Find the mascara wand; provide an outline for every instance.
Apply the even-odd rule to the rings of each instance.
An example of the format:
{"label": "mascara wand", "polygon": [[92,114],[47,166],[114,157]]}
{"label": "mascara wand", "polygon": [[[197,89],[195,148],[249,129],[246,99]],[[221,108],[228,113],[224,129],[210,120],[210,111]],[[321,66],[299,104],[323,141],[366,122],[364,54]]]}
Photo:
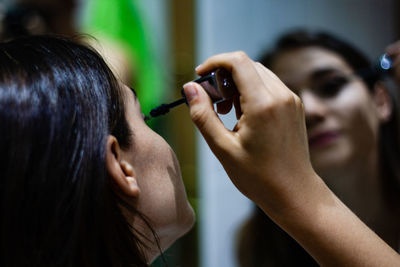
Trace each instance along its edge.
{"label": "mascara wand", "polygon": [[152,118],[157,117],[164,114],[168,113],[171,108],[175,107],[184,103],[186,103],[186,99],[184,98],[182,98],[169,104],[162,104],[151,110],[149,116],[145,116],[144,120],[146,121],[151,119]]}
{"label": "mascara wand", "polygon": [[[238,91],[235,85],[230,72],[223,68],[219,68],[206,75],[194,80],[194,82],[199,83],[204,89],[208,94],[213,104],[221,102],[238,95]],[[182,88],[181,93],[183,98],[169,104],[162,104],[151,110],[149,116],[145,116],[144,120],[146,121],[158,116],[168,113],[170,109],[181,104],[187,103],[185,94]]]}

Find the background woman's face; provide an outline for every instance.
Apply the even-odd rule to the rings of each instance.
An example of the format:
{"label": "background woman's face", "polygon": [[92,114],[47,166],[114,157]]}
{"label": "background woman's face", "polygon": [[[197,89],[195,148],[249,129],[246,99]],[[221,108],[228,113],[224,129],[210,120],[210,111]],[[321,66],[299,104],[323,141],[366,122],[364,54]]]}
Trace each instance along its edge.
{"label": "background woman's face", "polygon": [[368,157],[377,153],[377,140],[379,121],[375,104],[365,83],[358,77],[353,74],[354,70],[338,54],[319,47],[308,47],[288,51],[280,54],[274,62],[271,69],[284,81],[287,86],[300,96],[304,104],[308,134],[311,159],[314,167],[321,176],[330,175],[339,170],[351,170],[362,167]]}
{"label": "background woman's face", "polygon": [[[188,231],[192,226],[194,222],[194,213],[188,201],[182,179],[178,161],[174,152],[164,139],[149,128],[144,121],[139,102],[133,92],[128,87],[122,86],[125,93],[125,102],[126,116],[129,126],[133,133],[132,140],[132,144],[129,150],[123,152],[123,157],[133,166],[137,180],[140,192],[137,202],[137,209],[149,219],[152,226],[160,239],[161,247],[164,249],[168,247],[178,238]],[[138,221],[134,221],[134,226],[136,229],[149,230]],[[154,254],[159,254],[158,248],[154,248]],[[153,236],[150,232],[146,236]]]}

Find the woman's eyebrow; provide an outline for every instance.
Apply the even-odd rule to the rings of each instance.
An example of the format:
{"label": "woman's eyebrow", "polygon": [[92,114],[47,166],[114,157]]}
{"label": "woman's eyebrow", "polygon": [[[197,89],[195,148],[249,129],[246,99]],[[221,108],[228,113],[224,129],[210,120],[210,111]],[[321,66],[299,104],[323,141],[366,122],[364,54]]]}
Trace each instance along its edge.
{"label": "woman's eyebrow", "polygon": [[321,78],[334,73],[342,73],[341,71],[335,68],[322,68],[324,69],[320,69],[312,73],[311,77],[313,80]]}

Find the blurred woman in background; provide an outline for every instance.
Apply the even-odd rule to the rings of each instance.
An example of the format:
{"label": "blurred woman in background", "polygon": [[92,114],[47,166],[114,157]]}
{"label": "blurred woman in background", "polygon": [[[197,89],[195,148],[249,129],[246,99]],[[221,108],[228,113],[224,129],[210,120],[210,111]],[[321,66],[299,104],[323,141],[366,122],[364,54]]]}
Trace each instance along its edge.
{"label": "blurred woman in background", "polygon": [[[391,94],[372,65],[360,51],[346,42],[326,33],[312,33],[304,31],[295,31],[282,36],[277,42],[275,48],[262,56],[260,62],[271,70],[295,93],[302,99],[305,111],[310,157],[314,169],[336,195],[363,221],[394,249],[399,250],[400,230],[399,198],[400,194],[400,151],[397,94]],[[301,264],[312,266],[317,264],[296,242],[261,211],[257,208],[239,232],[238,255],[241,266],[297,266]]]}

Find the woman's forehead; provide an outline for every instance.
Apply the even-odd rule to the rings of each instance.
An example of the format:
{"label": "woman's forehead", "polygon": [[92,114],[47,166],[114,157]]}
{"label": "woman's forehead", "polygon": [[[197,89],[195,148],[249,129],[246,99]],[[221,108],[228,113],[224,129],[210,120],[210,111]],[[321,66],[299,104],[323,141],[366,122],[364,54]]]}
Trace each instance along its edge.
{"label": "woman's forehead", "polygon": [[274,61],[271,68],[283,81],[287,81],[293,83],[297,83],[297,82],[313,76],[318,71],[331,69],[347,73],[352,72],[352,69],[340,55],[330,50],[319,47],[313,47],[300,48],[286,51],[279,54]]}

